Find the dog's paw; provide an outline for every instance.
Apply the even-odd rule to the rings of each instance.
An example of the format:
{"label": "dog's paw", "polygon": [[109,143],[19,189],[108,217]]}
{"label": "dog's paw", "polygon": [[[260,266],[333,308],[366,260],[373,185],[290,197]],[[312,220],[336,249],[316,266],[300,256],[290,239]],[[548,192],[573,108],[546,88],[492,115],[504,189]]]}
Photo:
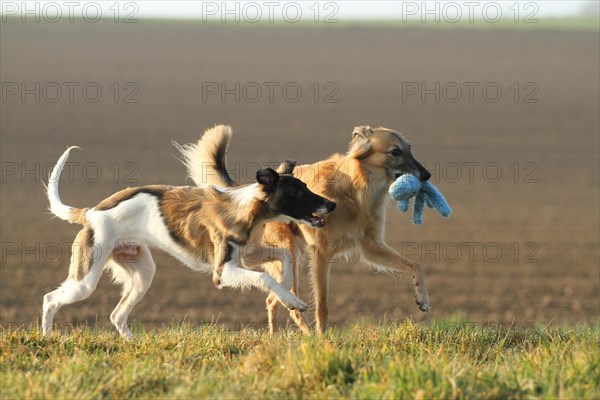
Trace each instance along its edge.
{"label": "dog's paw", "polygon": [[217,274],[213,274],[213,283],[214,285],[217,289],[221,289],[221,276],[220,276]]}
{"label": "dog's paw", "polygon": [[293,311],[296,310],[303,312],[307,310],[308,309],[308,305],[296,296],[291,295],[289,296],[284,296],[287,298],[282,298],[280,299],[283,304],[289,309]]}
{"label": "dog's paw", "polygon": [[134,337],[131,331],[126,327],[121,328],[123,329],[118,329],[120,335],[123,340],[127,342],[132,342],[134,338]]}
{"label": "dog's paw", "polygon": [[429,312],[431,308],[429,303],[429,299],[427,295],[423,296],[418,296],[418,294],[415,298],[417,304],[420,311],[425,312]]}
{"label": "dog's paw", "polygon": [[416,304],[417,304],[420,311],[425,312],[429,312],[431,307],[430,306],[428,293],[424,285],[416,285],[415,288],[415,298]]}
{"label": "dog's paw", "polygon": [[308,310],[308,305],[304,302],[301,299],[300,301],[300,305],[297,309],[297,311],[302,312],[304,312]]}

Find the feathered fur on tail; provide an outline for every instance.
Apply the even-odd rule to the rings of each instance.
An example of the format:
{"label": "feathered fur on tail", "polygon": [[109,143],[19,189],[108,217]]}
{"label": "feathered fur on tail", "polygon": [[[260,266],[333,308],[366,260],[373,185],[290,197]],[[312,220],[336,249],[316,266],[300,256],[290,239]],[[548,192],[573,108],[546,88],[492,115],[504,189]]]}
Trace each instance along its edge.
{"label": "feathered fur on tail", "polygon": [[83,225],[86,223],[85,218],[85,213],[88,209],[75,208],[63,204],[59,196],[58,185],[61,173],[67,161],[70,151],[75,148],[80,148],[76,146],[73,146],[68,148],[62,155],[53,169],[46,188],[46,192],[50,203],[49,210],[56,216],[71,223],[78,223]]}
{"label": "feathered fur on tail", "polygon": [[187,169],[188,176],[192,179],[197,186],[204,187],[211,185],[222,187],[227,187],[236,186],[236,184],[232,179],[227,171],[226,164],[226,154],[232,135],[232,130],[230,126],[226,125],[218,125],[210,129],[206,130],[199,140],[195,143],[183,145],[173,142],[174,146],[180,151],[183,157],[182,160]]}

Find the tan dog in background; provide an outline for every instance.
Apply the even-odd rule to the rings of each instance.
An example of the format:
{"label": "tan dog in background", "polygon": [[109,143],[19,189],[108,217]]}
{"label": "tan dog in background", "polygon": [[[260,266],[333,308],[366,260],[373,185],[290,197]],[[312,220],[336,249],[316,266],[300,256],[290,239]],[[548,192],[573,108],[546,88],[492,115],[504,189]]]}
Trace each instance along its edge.
{"label": "tan dog in background", "polygon": [[[385,128],[372,128],[368,126],[358,126],[353,131],[349,151],[345,154],[335,154],[326,160],[307,165],[295,166],[292,174],[307,184],[309,189],[337,203],[336,212],[325,216],[326,226],[321,229],[314,229],[308,226],[291,223],[267,223],[263,238],[264,242],[287,248],[298,257],[298,251],[310,268],[316,307],[316,330],[321,333],[325,331],[328,315],[327,301],[331,261],[344,256],[358,255],[362,263],[382,271],[395,273],[403,269],[411,273],[414,281],[416,301],[420,310],[426,312],[430,309],[428,294],[421,267],[397,252],[386,244],[383,237],[385,220],[384,209],[389,186],[400,175],[410,173],[425,181],[432,175],[413,157],[409,141],[398,132]],[[222,177],[227,176],[225,157],[229,140],[215,139],[215,143],[220,143],[221,147],[198,155],[194,165],[188,164],[188,173],[198,185],[216,184],[222,186],[231,185]],[[274,332],[278,301],[276,297],[270,294],[267,299],[270,329]],[[295,310],[290,312],[293,319],[304,332],[311,332],[300,311]],[[292,292],[297,294],[298,264],[293,267],[295,277]],[[289,166],[281,165],[279,172],[289,173]],[[202,165],[212,165],[216,171],[210,171]],[[276,268],[269,268],[270,273],[277,274]]]}

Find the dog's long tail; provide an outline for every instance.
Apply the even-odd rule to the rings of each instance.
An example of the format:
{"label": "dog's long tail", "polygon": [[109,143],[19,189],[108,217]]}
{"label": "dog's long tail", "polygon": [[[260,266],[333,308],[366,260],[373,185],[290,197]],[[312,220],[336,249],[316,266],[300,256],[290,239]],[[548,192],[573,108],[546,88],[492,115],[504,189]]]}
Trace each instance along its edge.
{"label": "dog's long tail", "polygon": [[46,188],[47,196],[50,203],[49,210],[56,216],[71,223],[78,223],[82,225],[86,223],[85,216],[87,208],[81,209],[68,206],[62,203],[59,194],[58,187],[60,176],[69,156],[70,151],[74,148],[80,148],[76,146],[71,146],[62,155],[53,169]]}
{"label": "dog's long tail", "polygon": [[233,131],[229,125],[217,125],[210,129],[206,130],[199,140],[195,143],[183,145],[173,142],[175,146],[181,153],[183,157],[182,160],[187,169],[188,176],[192,179],[197,186],[204,187],[211,185],[222,187],[227,187],[236,186],[236,184],[228,173],[226,165],[226,155]]}

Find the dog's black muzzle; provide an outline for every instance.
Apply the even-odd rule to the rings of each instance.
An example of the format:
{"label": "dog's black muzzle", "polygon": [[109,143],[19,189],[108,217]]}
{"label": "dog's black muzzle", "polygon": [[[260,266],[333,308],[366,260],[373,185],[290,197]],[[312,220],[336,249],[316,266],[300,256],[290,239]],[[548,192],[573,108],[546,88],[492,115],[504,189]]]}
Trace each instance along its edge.
{"label": "dog's black muzzle", "polygon": [[327,211],[327,213],[330,213],[335,210],[337,204],[331,201],[327,200],[325,204],[325,207]]}
{"label": "dog's black muzzle", "polygon": [[425,182],[429,180],[431,177],[431,173],[424,167],[415,159],[413,157],[412,161],[417,176],[421,182]]}

